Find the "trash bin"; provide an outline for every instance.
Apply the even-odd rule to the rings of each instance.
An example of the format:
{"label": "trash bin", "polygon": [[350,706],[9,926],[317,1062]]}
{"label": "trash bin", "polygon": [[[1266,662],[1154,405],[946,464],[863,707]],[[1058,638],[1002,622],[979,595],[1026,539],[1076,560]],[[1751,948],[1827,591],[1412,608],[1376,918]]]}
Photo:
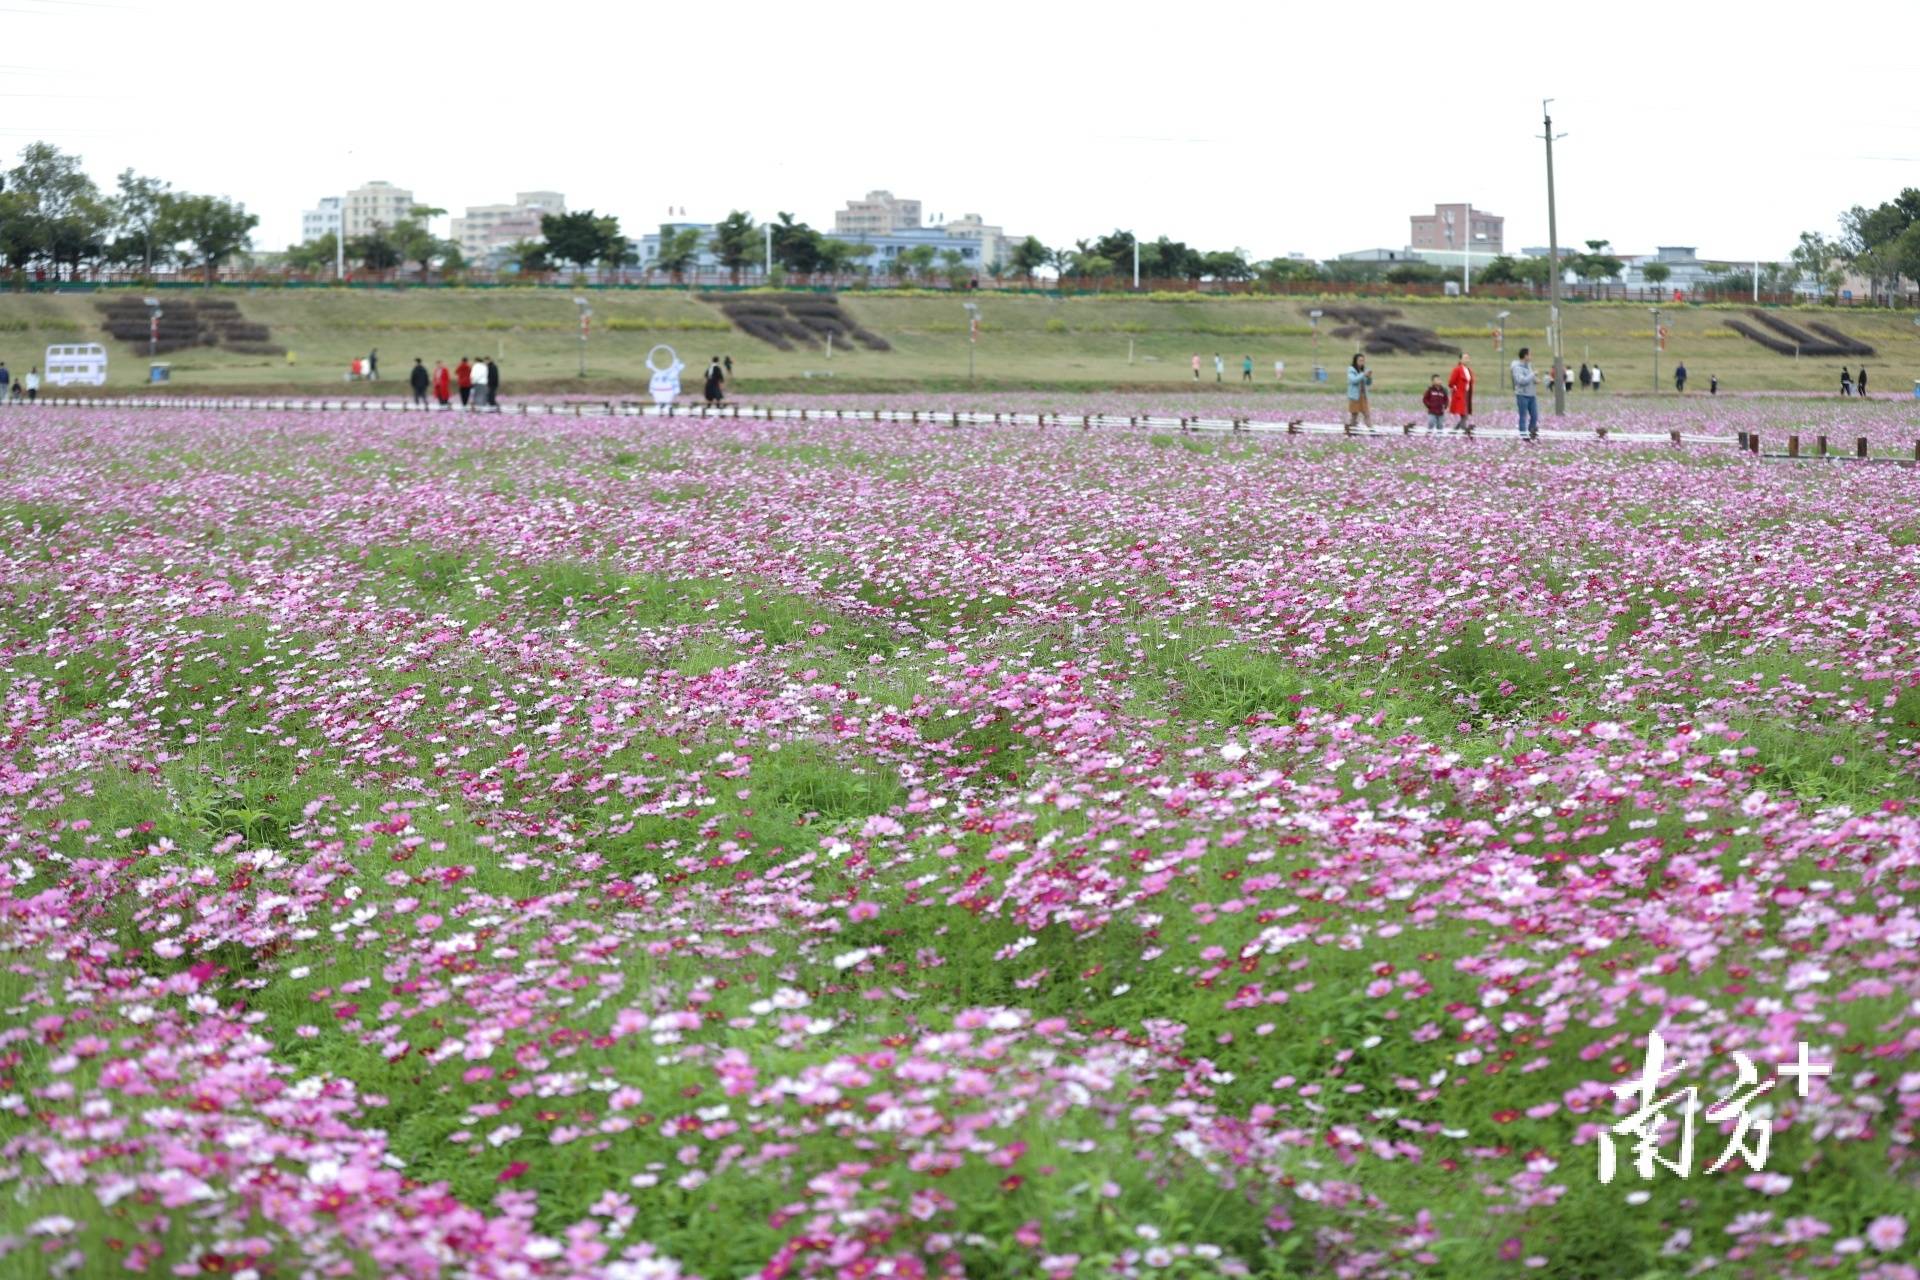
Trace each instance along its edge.
{"label": "trash bin", "polygon": [[150,364],[149,384],[161,384],[170,382],[170,364],[166,362],[154,362]]}
{"label": "trash bin", "polygon": [[1313,368],[1313,380],[1316,382],[1327,382],[1327,372],[1324,366],[1315,365]]}

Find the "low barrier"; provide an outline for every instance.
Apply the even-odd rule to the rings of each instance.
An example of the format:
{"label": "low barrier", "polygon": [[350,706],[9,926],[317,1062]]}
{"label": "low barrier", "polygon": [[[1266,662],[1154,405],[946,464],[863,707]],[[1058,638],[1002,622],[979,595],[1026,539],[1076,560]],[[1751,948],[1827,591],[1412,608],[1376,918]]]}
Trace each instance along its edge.
{"label": "low barrier", "polygon": [[[108,408],[220,409],[256,412],[363,412],[532,417],[555,416],[587,418],[621,417],[708,420],[809,421],[839,420],[940,426],[1005,425],[1092,429],[1166,431],[1204,434],[1301,435],[1365,438],[1433,437],[1515,439],[1514,429],[1474,426],[1464,433],[1450,428],[1434,433],[1421,424],[1348,427],[1339,422],[1279,421],[1237,417],[801,408],[745,405],[660,405],[638,400],[515,401],[487,411],[428,409],[402,398],[297,398],[149,396],[109,397],[42,396],[39,405]],[[1735,446],[1741,452],[1776,460],[1813,459],[1903,462],[1907,459],[1870,458],[1867,437],[1857,437],[1853,452],[1828,452],[1826,436],[1817,437],[1817,449],[1811,454],[1801,452],[1798,435],[1788,435],[1786,452],[1764,453],[1757,433],[1739,432],[1737,437],[1685,431],[1629,432],[1602,426],[1583,430],[1543,428],[1538,435],[1543,440]],[[1912,460],[1920,462],[1920,442],[1914,443]]]}

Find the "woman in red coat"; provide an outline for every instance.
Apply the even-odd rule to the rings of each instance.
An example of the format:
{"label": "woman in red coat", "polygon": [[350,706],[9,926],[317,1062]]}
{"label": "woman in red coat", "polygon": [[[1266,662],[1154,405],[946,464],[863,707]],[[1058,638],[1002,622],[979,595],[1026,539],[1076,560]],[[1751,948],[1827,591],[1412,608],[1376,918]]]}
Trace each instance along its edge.
{"label": "woman in red coat", "polygon": [[443,408],[450,409],[452,375],[444,362],[437,362],[433,380],[433,393]]}
{"label": "woman in red coat", "polygon": [[1456,415],[1456,428],[1465,430],[1473,410],[1473,392],[1474,378],[1467,353],[1463,352],[1448,379],[1450,394],[1449,412]]}

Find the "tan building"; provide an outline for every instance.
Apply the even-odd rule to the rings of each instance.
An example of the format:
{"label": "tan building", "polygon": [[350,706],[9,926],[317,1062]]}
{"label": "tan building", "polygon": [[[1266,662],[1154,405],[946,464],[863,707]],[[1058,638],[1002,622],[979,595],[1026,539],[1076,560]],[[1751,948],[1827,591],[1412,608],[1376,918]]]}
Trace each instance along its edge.
{"label": "tan building", "polygon": [[565,200],[560,192],[518,192],[513,203],[466,207],[465,215],[452,220],[452,237],[460,246],[463,258],[471,265],[485,265],[495,252],[523,240],[540,240],[542,236],[542,218],[547,214],[566,213]]}
{"label": "tan building", "polygon": [[920,229],[922,219],[921,201],[895,198],[890,191],[877,190],[868,192],[864,199],[850,200],[846,208],[835,212],[834,233],[843,236],[886,235],[899,231]]}
{"label": "tan building", "polygon": [[1432,215],[1411,215],[1409,247],[1414,250],[1469,252],[1475,257],[1503,254],[1504,217],[1473,209],[1470,204],[1436,204]]}
{"label": "tan building", "polygon": [[347,193],[342,211],[345,236],[349,239],[370,234],[376,228],[390,228],[409,217],[412,206],[416,203],[413,192],[382,180],[375,180]]}
{"label": "tan building", "polygon": [[995,264],[1006,265],[1019,238],[1008,236],[1001,226],[986,224],[979,214],[970,213],[957,220],[945,222],[943,229],[950,237],[976,241],[979,245],[979,254],[975,260],[982,271]]}

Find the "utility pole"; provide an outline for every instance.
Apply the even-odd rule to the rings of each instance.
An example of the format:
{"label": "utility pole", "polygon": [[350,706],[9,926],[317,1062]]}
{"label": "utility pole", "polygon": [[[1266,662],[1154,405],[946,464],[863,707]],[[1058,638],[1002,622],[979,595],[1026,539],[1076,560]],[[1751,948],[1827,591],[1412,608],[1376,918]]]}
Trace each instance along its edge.
{"label": "utility pole", "polygon": [[773,267],[772,248],[772,236],[773,224],[770,222],[764,225],[765,237],[765,273],[767,281],[771,284]]}
{"label": "utility pole", "polygon": [[1555,139],[1548,110],[1552,99],[1544,99],[1543,103],[1544,137],[1546,148],[1546,169],[1549,212],[1550,324],[1553,375],[1554,412],[1557,417],[1565,413],[1565,385],[1560,336],[1560,270],[1558,256],[1552,144]]}
{"label": "utility pole", "polygon": [[1138,238],[1135,234],[1132,238],[1132,263],[1133,289],[1137,291],[1140,286],[1140,271]]}
{"label": "utility pole", "polygon": [[1658,307],[1650,309],[1653,325],[1653,390],[1657,393],[1660,387],[1659,370],[1660,335],[1660,313]]}

